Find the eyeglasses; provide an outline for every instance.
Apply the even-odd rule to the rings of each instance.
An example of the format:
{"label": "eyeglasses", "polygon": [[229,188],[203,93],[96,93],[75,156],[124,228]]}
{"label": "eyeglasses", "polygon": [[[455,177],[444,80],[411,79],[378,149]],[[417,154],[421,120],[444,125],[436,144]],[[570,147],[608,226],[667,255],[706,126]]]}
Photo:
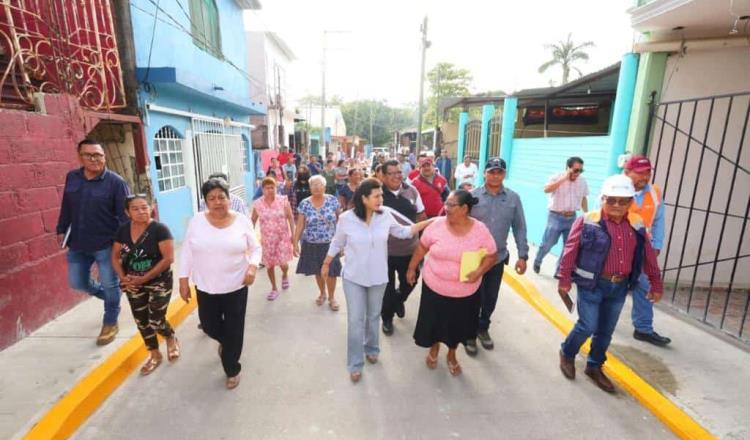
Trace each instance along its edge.
{"label": "eyeglasses", "polygon": [[580,174],[584,172],[584,169],[582,168],[578,169],[574,169],[571,171],[575,174]]}
{"label": "eyeglasses", "polygon": [[607,197],[606,200],[607,205],[612,206],[618,205],[621,206],[627,206],[632,202],[632,198],[623,198],[611,197]]}
{"label": "eyeglasses", "polygon": [[94,161],[98,161],[102,160],[105,156],[104,154],[98,153],[81,153],[80,156],[85,159],[87,160]]}
{"label": "eyeglasses", "polygon": [[445,202],[444,205],[447,208],[451,208],[455,207],[460,206],[460,203],[454,202]]}
{"label": "eyeglasses", "polygon": [[403,171],[396,171],[394,172],[389,172],[385,174],[389,176],[395,176],[404,174],[401,172]]}

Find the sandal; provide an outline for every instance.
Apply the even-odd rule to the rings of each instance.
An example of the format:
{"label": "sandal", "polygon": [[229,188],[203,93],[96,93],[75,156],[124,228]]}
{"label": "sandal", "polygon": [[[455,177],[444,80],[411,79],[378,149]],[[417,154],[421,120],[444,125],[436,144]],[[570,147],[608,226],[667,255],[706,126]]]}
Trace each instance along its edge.
{"label": "sandal", "polygon": [[426,364],[428,368],[432,370],[437,368],[438,360],[437,356],[433,357],[428,352],[428,354],[425,359]]}
{"label": "sandal", "polygon": [[232,377],[228,377],[225,384],[227,389],[231,390],[235,388],[239,385],[240,381],[240,376],[238,373],[237,375]]}
{"label": "sandal", "polygon": [[268,294],[267,296],[267,300],[269,301],[273,301],[279,296],[279,292],[275,290],[271,290]]}
{"label": "sandal", "polygon": [[339,310],[339,306],[335,299],[329,299],[329,306],[332,311],[334,311],[334,312]]}
{"label": "sandal", "polygon": [[462,371],[460,364],[457,362],[453,362],[449,360],[448,359],[447,364],[448,368],[451,375],[456,376],[461,375]]}
{"label": "sandal", "polygon": [[325,295],[320,295],[315,301],[316,305],[321,306],[325,303],[326,298]]}
{"label": "sandal", "polygon": [[140,372],[141,376],[145,376],[150,374],[162,363],[162,358],[160,357],[157,358],[152,355],[145,364],[141,367]]}
{"label": "sandal", "polygon": [[289,289],[290,285],[289,279],[287,278],[282,278],[282,280],[281,285],[283,290],[285,290]]}
{"label": "sandal", "polygon": [[350,374],[350,380],[354,383],[356,383],[360,381],[362,374],[359,370],[358,372],[354,372]]}
{"label": "sandal", "polygon": [[[171,338],[167,339],[167,358],[170,363],[176,361],[180,356],[180,347],[179,342],[175,336]],[[169,343],[170,339],[173,340],[172,344]]]}

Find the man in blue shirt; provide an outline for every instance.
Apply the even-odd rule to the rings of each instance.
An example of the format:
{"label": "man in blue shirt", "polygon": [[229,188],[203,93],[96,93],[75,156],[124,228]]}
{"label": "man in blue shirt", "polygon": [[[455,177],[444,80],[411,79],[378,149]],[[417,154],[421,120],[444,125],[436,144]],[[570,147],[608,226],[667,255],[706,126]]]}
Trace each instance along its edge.
{"label": "man in blue shirt", "polygon": [[[97,345],[105,345],[111,342],[118,332],[118,318],[120,310],[120,294],[119,281],[112,265],[112,249],[113,239],[118,227],[128,221],[125,211],[125,203],[130,190],[123,178],[106,168],[106,158],[102,146],[96,141],[85,139],[78,144],[79,159],[82,167],[67,173],[61,209],[57,226],[58,242],[68,247],[68,278],[71,288],[85,292],[104,301],[104,312],[103,325],[97,340]],[[99,280],[95,281],[90,276],[91,267],[95,262],[98,268]]]}
{"label": "man in blue shirt", "polygon": [[441,175],[445,177],[450,183],[450,181],[452,174],[452,164],[450,159],[448,156],[448,151],[444,148],[441,153],[440,157],[436,161],[436,165]]}
{"label": "man in blue shirt", "polygon": [[[660,188],[650,183],[652,172],[651,162],[644,156],[637,155],[630,158],[624,166],[624,172],[632,181],[636,192],[630,209],[642,218],[651,238],[651,243],[657,257],[663,245],[665,227],[665,209]],[[658,346],[665,346],[672,342],[670,338],[658,334],[653,327],[653,304],[648,297],[650,285],[647,277],[642,275],[637,286],[632,293],[633,302],[631,317],[634,328],[634,338]]]}

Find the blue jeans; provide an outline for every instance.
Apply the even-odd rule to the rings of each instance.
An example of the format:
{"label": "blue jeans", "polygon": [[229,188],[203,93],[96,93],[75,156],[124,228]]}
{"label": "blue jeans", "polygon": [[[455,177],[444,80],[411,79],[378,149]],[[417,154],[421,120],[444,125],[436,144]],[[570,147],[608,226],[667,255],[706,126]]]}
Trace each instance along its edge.
{"label": "blue jeans", "polygon": [[[103,325],[113,325],[117,324],[120,308],[120,295],[119,280],[113,268],[111,260],[112,248],[108,247],[101,250],[93,252],[78,251],[69,249],[67,254],[68,268],[68,277],[70,288],[85,292],[104,301],[104,312]],[[99,274],[99,282],[90,277],[91,267],[96,262]]]}
{"label": "blue jeans", "polygon": [[[562,234],[563,244],[566,242],[573,223],[576,218],[575,216],[567,217],[557,213],[550,211],[548,215],[548,219],[546,228],[534,262],[534,266],[540,266],[544,258],[557,243]],[[559,257],[558,259],[558,268],[559,266]]]}
{"label": "blue jeans", "polygon": [[593,367],[600,367],[606,360],[606,352],[609,346],[627,294],[627,281],[616,284],[609,281],[600,279],[593,290],[579,288],[577,296],[578,320],[573,329],[562,344],[562,353],[569,358],[574,358],[587,338],[593,335],[587,365]]}
{"label": "blue jeans", "polygon": [[637,286],[632,293],[633,303],[631,313],[631,317],[633,325],[636,331],[643,333],[650,334],[654,332],[653,325],[653,304],[648,300],[647,295],[649,293],[650,285],[646,274],[641,274]]}
{"label": "blue jeans", "polygon": [[347,305],[347,368],[350,373],[359,372],[364,367],[364,355],[375,356],[379,354],[379,328],[380,316],[386,284],[365,287],[350,281],[342,277],[342,281]]}

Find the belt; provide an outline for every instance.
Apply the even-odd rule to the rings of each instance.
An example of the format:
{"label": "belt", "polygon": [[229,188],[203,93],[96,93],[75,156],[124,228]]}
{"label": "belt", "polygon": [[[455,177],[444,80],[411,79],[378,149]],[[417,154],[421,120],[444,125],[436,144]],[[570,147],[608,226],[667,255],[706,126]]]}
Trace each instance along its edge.
{"label": "belt", "polygon": [[552,211],[550,212],[561,215],[565,217],[571,217],[575,216],[575,211]]}
{"label": "belt", "polygon": [[627,280],[628,279],[628,275],[616,275],[603,273],[599,275],[599,278],[602,279],[609,281],[615,284],[618,284],[623,282]]}

